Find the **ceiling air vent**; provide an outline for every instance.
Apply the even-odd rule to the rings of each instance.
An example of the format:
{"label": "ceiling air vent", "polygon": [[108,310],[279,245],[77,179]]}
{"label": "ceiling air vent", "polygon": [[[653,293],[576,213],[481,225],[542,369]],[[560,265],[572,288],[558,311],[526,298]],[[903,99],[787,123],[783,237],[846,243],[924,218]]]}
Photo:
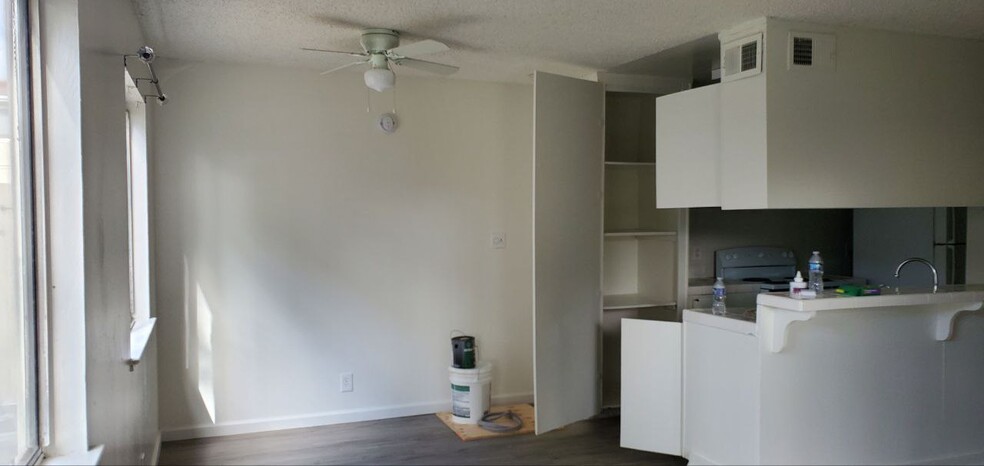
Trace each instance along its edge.
{"label": "ceiling air vent", "polygon": [[787,69],[801,68],[814,70],[819,69],[833,70],[835,62],[835,36],[828,34],[791,32],[789,36],[788,51],[788,64]]}
{"label": "ceiling air vent", "polygon": [[729,81],[746,77],[761,73],[762,69],[762,42],[763,36],[760,32],[722,45],[722,81]]}

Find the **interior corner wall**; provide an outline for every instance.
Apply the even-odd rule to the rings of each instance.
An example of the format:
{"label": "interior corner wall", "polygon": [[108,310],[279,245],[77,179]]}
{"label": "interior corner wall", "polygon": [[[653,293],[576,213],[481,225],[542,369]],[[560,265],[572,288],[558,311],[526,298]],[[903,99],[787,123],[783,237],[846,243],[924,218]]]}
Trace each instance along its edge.
{"label": "interior corner wall", "polygon": [[[399,75],[395,93],[369,94],[360,74],[348,71],[322,77],[313,70],[161,60],[161,80],[170,102],[155,111],[153,146],[155,156],[157,293],[160,347],[160,411],[165,440],[297,427],[434,412],[449,409],[450,332],[455,328],[477,337],[479,359],[493,363],[492,401],[532,400],[532,86]],[[394,134],[380,132],[375,119],[395,105],[400,126]],[[342,372],[354,373],[354,392],[339,392]],[[491,249],[490,232],[506,232],[506,249]]]}
{"label": "interior corner wall", "polygon": [[125,143],[125,90],[122,55],[133,52],[144,43],[132,2],[123,0],[86,0],[78,5],[80,58],[84,252],[85,272],[86,396],[89,446],[104,445],[102,464],[149,464],[153,458],[158,437],[156,344],[152,339],[141,363],[131,372],[125,362],[128,358],[130,315],[127,163]]}

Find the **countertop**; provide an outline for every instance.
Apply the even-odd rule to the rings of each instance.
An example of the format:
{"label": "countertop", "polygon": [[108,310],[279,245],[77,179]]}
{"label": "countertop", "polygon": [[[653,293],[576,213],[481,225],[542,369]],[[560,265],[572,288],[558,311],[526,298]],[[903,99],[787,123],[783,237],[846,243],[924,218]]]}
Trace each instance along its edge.
{"label": "countertop", "polygon": [[786,292],[762,293],[757,296],[757,305],[793,311],[809,312],[883,307],[984,302],[984,285],[958,285],[942,286],[935,292],[930,288],[916,288],[910,289],[882,288],[882,295],[856,297],[840,295],[829,290],[820,297],[813,299],[802,299],[790,298]]}

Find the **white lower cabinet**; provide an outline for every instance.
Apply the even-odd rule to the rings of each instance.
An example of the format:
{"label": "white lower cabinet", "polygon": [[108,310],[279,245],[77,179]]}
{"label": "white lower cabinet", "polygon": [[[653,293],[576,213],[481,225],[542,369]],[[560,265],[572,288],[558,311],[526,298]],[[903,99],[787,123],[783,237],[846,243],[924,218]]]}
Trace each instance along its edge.
{"label": "white lower cabinet", "polygon": [[684,457],[692,464],[984,464],[984,333],[983,286],[978,291],[870,298],[833,298],[806,302],[775,295],[759,296],[757,323],[684,310],[683,323],[622,319],[622,375],[621,446]]}
{"label": "white lower cabinet", "polygon": [[681,435],[682,427],[681,394],[682,368],[681,349],[682,335],[680,323],[633,319],[622,319],[621,378],[621,447],[677,455],[682,454]]}
{"label": "white lower cabinet", "polygon": [[691,464],[754,464],[759,462],[757,449],[758,395],[756,354],[758,349],[753,323],[732,321],[711,316],[698,322],[668,322],[634,319],[622,319],[622,378],[621,447],[688,457]]}
{"label": "white lower cabinet", "polygon": [[[754,335],[754,323],[727,320],[701,313],[698,317],[708,317],[709,322],[686,321],[682,324],[684,336],[683,351],[686,378],[683,383],[686,388],[683,405],[684,429],[684,456],[690,458],[690,464],[760,464],[758,448],[758,414],[760,409],[759,394],[758,340]],[[713,325],[719,322],[726,325]]]}

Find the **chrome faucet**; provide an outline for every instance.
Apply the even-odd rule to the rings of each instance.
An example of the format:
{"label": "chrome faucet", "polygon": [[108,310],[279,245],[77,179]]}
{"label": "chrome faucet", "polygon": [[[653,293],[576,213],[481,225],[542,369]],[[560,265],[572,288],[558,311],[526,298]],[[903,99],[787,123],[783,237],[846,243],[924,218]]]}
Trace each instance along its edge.
{"label": "chrome faucet", "polygon": [[904,260],[900,263],[897,268],[894,275],[897,280],[897,285],[896,289],[898,289],[900,284],[900,273],[903,267],[907,264],[911,262],[917,262],[922,263],[929,267],[932,272],[933,276],[933,292],[936,293],[938,286],[938,274],[936,269],[933,264],[929,261],[925,259],[915,257]]}

